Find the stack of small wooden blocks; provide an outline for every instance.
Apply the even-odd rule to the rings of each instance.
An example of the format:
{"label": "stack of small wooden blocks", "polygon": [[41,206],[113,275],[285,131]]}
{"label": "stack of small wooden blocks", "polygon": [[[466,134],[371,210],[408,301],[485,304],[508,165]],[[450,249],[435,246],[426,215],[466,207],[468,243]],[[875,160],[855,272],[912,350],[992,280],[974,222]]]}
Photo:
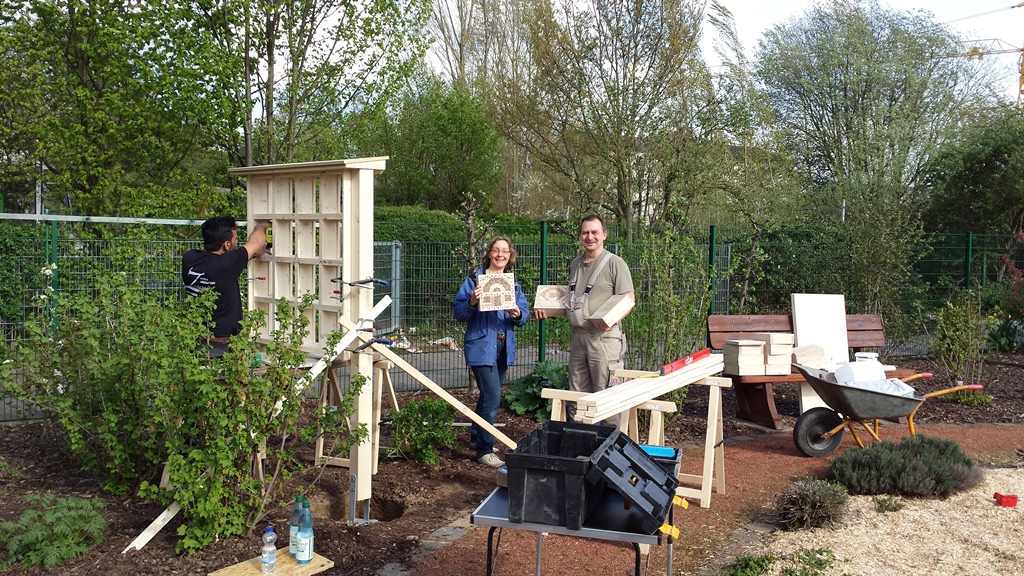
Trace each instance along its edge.
{"label": "stack of small wooden blocks", "polygon": [[736,375],[786,375],[791,373],[792,350],[794,341],[793,333],[757,333],[751,335],[751,339],[739,340],[727,340],[724,345],[724,369],[726,373]]}
{"label": "stack of small wooden blocks", "polygon": [[765,366],[765,375],[786,375],[791,373],[792,352],[795,336],[791,333],[756,333],[751,338],[764,342],[763,350]]}

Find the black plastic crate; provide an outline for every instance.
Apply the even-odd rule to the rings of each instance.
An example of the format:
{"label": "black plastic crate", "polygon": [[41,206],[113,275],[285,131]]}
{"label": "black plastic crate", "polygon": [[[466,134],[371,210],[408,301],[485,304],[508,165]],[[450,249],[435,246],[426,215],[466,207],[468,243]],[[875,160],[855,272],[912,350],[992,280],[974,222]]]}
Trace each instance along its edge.
{"label": "black plastic crate", "polygon": [[681,450],[678,448],[659,446],[641,445],[641,447],[653,461],[660,465],[671,477],[678,479],[681,462]]}
{"label": "black plastic crate", "polygon": [[515,450],[506,452],[505,457],[508,476],[509,520],[515,523],[527,522],[563,526],[577,531],[602,498],[606,488],[605,480],[599,475],[589,479],[588,472],[592,466],[591,457],[617,430],[611,427],[552,421],[548,421],[539,429],[532,431],[519,441]]}
{"label": "black plastic crate", "polygon": [[614,489],[634,508],[640,513],[640,532],[654,534],[665,522],[673,505],[675,490],[678,485],[678,449],[672,461],[657,462],[639,445],[615,429],[613,433],[590,458],[592,466],[587,473],[588,480],[596,483],[600,479],[604,479],[608,487]]}

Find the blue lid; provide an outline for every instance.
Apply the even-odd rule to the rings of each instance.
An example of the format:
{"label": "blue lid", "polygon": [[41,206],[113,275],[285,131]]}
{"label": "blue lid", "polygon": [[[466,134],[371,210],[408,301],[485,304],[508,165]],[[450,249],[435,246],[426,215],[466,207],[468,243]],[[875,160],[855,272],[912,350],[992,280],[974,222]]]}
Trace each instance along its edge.
{"label": "blue lid", "polygon": [[661,446],[641,445],[642,450],[652,457],[673,458],[675,455],[675,449],[670,447]]}

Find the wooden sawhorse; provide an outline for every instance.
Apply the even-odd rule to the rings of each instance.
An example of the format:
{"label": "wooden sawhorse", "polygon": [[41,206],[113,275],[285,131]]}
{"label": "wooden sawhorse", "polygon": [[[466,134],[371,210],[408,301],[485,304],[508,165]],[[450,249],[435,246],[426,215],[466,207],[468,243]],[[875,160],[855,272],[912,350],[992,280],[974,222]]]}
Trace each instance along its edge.
{"label": "wooden sawhorse", "polygon": [[[381,358],[376,358],[373,367],[372,390],[373,395],[372,412],[369,434],[372,444],[373,461],[372,468],[372,474],[376,474],[378,470],[380,435],[380,425],[382,410],[383,392],[386,387],[388,391],[391,408],[396,411],[399,409],[397,399],[389,371],[395,366],[391,361]],[[328,371],[328,382],[321,390],[319,398],[319,410],[325,410],[328,405],[337,406],[343,396],[337,376],[337,369],[343,363],[335,361]],[[333,466],[350,467],[350,458],[332,457],[324,457],[324,440],[321,429],[316,442],[315,455],[315,462]]]}
{"label": "wooden sawhorse", "polygon": [[[638,418],[638,410],[650,410],[650,422],[646,444],[660,446],[664,446],[664,413],[670,413],[678,410],[674,402],[654,400],[629,409],[627,417],[620,419],[619,429],[625,433],[635,442],[639,443]],[[547,388],[542,390],[542,398],[553,400],[551,410],[551,420],[564,422],[566,418],[566,411],[565,402],[575,402],[587,393]]]}

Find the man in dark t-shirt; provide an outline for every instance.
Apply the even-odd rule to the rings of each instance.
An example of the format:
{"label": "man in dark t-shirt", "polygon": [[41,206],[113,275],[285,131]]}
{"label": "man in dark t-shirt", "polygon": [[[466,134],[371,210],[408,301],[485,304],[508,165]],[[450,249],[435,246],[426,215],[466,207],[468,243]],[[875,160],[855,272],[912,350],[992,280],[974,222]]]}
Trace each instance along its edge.
{"label": "man in dark t-shirt", "polygon": [[212,288],[219,294],[213,314],[213,336],[211,342],[223,343],[231,336],[240,332],[242,313],[239,279],[241,272],[246,269],[248,261],[262,254],[270,254],[266,247],[266,231],[270,224],[266,222],[258,223],[250,233],[245,244],[239,248],[236,222],[230,216],[208,218],[201,226],[205,250],[189,250],[182,257],[182,277],[187,296],[197,296],[205,288]]}

